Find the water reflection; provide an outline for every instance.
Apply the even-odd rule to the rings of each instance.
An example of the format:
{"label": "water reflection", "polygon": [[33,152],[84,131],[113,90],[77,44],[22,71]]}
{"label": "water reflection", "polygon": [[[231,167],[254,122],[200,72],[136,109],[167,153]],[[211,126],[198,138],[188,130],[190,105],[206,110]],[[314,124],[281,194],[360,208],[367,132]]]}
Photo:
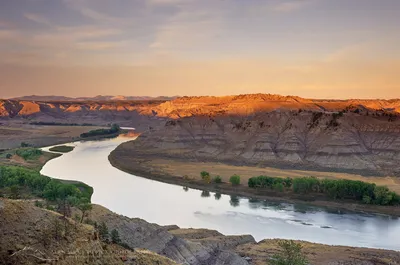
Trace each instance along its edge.
{"label": "water reflection", "polygon": [[184,185],[183,189],[185,192],[189,191],[189,188],[185,186]]}
{"label": "water reflection", "polygon": [[218,192],[214,194],[214,196],[216,200],[220,200],[222,195],[220,194],[222,193],[218,193]]}
{"label": "water reflection", "polygon": [[210,192],[208,191],[203,190],[201,193],[201,197],[210,197]]}
{"label": "water reflection", "polygon": [[232,195],[230,197],[230,201],[229,201],[231,206],[236,207],[238,207],[240,203],[240,200],[238,196]]}

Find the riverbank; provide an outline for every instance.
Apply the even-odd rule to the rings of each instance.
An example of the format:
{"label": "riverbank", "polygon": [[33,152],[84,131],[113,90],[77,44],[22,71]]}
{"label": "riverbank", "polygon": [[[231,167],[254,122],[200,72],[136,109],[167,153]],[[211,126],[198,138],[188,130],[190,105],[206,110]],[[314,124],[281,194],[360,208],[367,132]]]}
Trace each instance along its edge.
{"label": "riverbank", "polygon": [[[185,175],[186,171],[175,165],[181,164],[186,168],[191,167],[199,176],[201,171],[211,169],[209,172],[215,175],[220,175],[221,169],[230,176],[234,174],[239,174],[240,170],[251,171],[255,177],[262,169],[255,167],[252,171],[250,167],[242,167],[211,163],[199,163],[199,162],[164,159],[158,158],[154,156],[149,156],[133,153],[120,152],[121,145],[111,152],[108,158],[111,164],[122,171],[142,177],[167,183],[202,190],[230,195],[248,197],[261,200],[267,200],[281,202],[304,204],[321,207],[327,207],[332,209],[367,213],[376,213],[399,217],[400,215],[400,207],[394,206],[387,206],[367,205],[348,200],[333,201],[320,194],[305,195],[288,192],[280,192],[269,190],[253,189],[247,187],[247,178],[242,179],[242,185],[234,186],[227,182],[227,178],[223,179],[225,182],[218,184],[213,183],[209,184],[191,175]],[[380,182],[379,185],[384,185]]]}

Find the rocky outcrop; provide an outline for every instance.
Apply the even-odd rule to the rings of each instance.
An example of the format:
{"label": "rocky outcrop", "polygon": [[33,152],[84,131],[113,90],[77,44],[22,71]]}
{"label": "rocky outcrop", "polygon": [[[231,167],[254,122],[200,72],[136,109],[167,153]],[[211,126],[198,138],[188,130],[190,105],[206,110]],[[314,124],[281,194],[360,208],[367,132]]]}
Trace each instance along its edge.
{"label": "rocky outcrop", "polygon": [[212,244],[195,240],[190,240],[177,236],[167,231],[167,228],[155,224],[151,224],[143,220],[124,217],[111,212],[107,209],[100,206],[96,205],[90,215],[90,219],[98,223],[105,222],[110,231],[116,229],[119,233],[122,241],[132,248],[144,248],[167,257],[181,264],[202,265],[200,264],[215,265],[221,265],[225,264],[238,265],[244,265],[248,264],[244,259],[232,251],[238,244],[255,243],[254,238],[250,236],[242,237],[237,237],[237,240],[229,239],[230,243],[223,247],[217,244]]}

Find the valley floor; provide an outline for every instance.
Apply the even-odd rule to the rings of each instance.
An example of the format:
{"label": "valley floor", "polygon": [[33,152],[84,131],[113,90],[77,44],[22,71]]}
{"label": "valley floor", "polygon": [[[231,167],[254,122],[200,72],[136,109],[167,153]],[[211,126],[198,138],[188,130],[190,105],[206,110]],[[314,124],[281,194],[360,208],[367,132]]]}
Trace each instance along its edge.
{"label": "valley floor", "polygon": [[[381,206],[360,204],[353,201],[337,201],[327,200],[327,198],[316,194],[310,195],[305,195],[283,192],[269,191],[253,189],[247,187],[247,182],[250,177],[262,175],[297,178],[306,176],[325,177],[336,179],[342,178],[354,180],[360,180],[386,186],[395,192],[400,193],[400,180],[393,177],[365,177],[360,175],[341,173],[312,171],[292,170],[260,167],[240,166],[211,162],[200,162],[185,160],[165,158],[155,155],[143,155],[136,153],[132,155],[133,149],[130,153],[123,149],[124,143],[110,154],[109,159],[112,165],[123,171],[143,177],[153,179],[164,182],[198,189],[224,193],[226,194],[289,202],[306,203],[311,205],[355,211],[386,214],[396,216],[400,216],[400,207],[392,206]],[[217,185],[213,183],[209,184],[201,180],[200,171],[207,171],[213,176],[219,175],[222,179],[223,183]],[[241,175],[241,185],[234,187],[229,183],[229,177],[235,174]]]}

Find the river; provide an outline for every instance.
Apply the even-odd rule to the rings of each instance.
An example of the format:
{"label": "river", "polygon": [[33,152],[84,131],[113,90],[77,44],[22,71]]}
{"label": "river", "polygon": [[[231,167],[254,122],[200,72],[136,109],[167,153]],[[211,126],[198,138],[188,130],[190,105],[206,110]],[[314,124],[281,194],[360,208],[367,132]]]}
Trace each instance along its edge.
{"label": "river", "polygon": [[379,215],[346,212],[302,205],[253,200],[247,198],[216,194],[155,181],[125,173],[111,166],[108,160],[109,153],[122,143],[133,139],[121,136],[117,138],[98,141],[77,142],[69,144],[75,146],[74,150],[48,162],[43,168],[41,173],[54,178],[81,181],[93,187],[94,191],[92,199],[93,203],[102,205],[117,213],[130,217],[139,217],[149,222],[165,225],[175,224],[183,228],[200,228],[215,229],[226,235],[252,234],[257,241],[268,238],[275,238],[294,239],[326,244],[364,247],[400,250],[400,220],[397,218]]}

